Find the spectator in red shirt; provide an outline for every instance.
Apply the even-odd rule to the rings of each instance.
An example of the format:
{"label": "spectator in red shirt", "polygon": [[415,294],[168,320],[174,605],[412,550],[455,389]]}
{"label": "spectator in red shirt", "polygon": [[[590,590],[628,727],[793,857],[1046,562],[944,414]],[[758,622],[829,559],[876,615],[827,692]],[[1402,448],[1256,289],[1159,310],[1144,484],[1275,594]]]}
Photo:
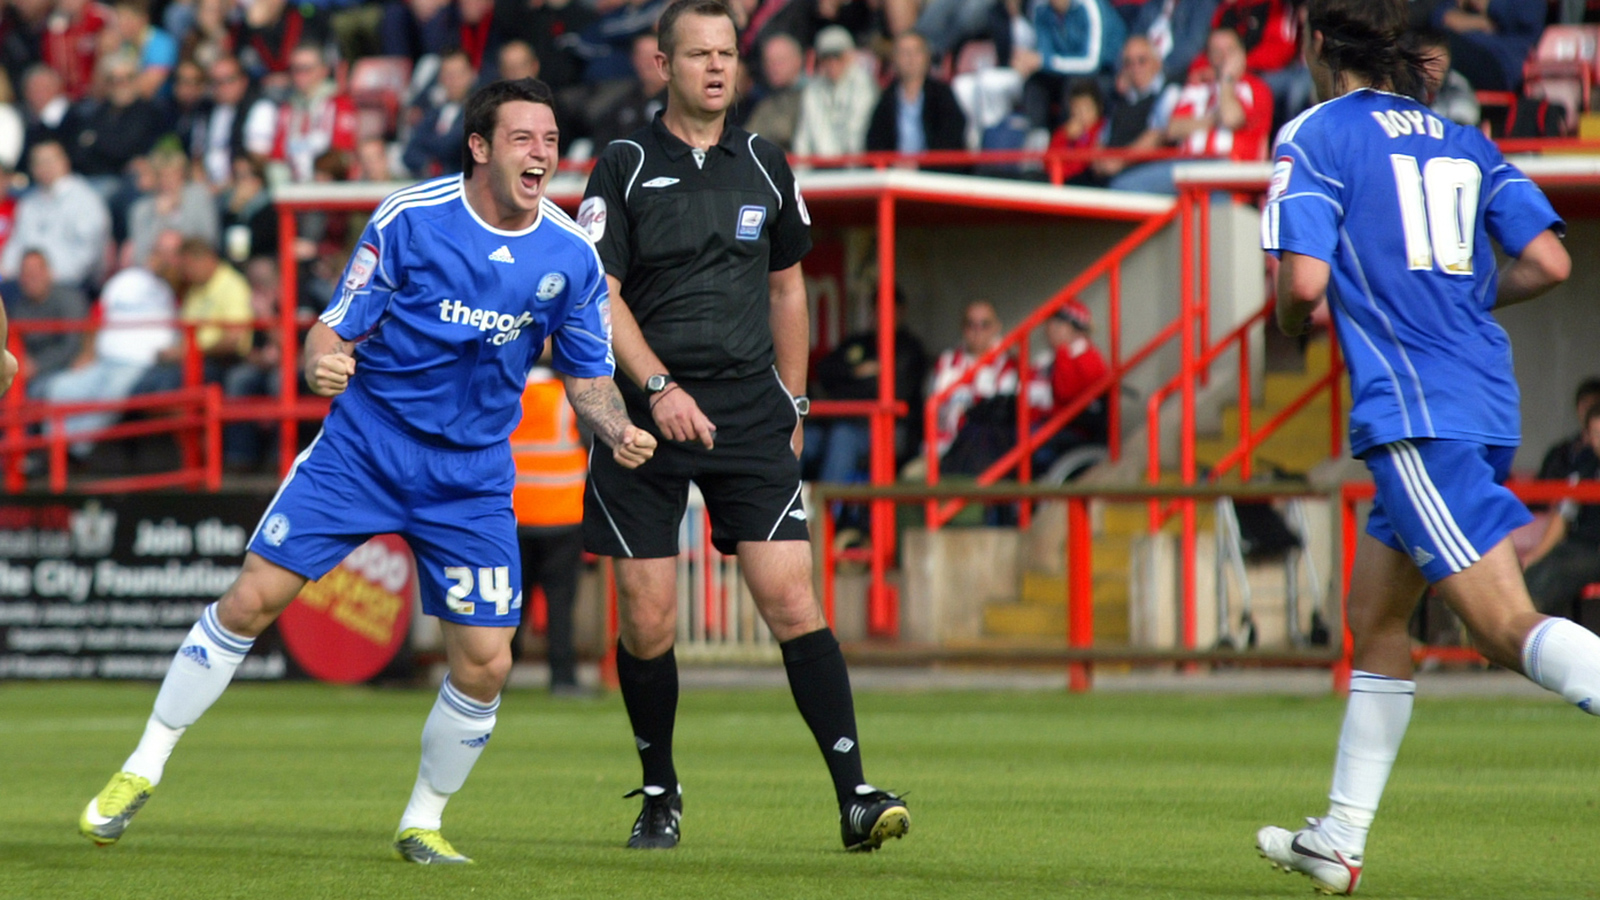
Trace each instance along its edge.
{"label": "spectator in red shirt", "polygon": [[[1091,339],[1092,319],[1089,310],[1075,299],[1067,302],[1046,321],[1046,335],[1051,347],[1035,365],[1036,378],[1029,390],[1030,405],[1039,411],[1039,424],[1079,400],[1108,373],[1108,366]],[[1107,440],[1106,399],[1101,397],[1093,401],[1034,454],[1035,470],[1041,472],[1063,454],[1079,446],[1105,444]]]}
{"label": "spectator in red shirt", "polygon": [[[1183,88],[1167,127],[1167,139],[1192,157],[1220,157],[1243,161],[1264,159],[1272,121],[1273,101],[1271,91],[1261,79],[1247,71],[1245,49],[1236,31],[1218,27],[1208,37],[1206,57],[1210,66]],[[1175,194],[1172,177],[1175,160],[1162,160],[1130,168],[1111,181],[1113,189]]]}
{"label": "spectator in red shirt", "polygon": [[[1105,136],[1104,101],[1096,83],[1088,79],[1081,79],[1072,83],[1067,92],[1067,121],[1052,135],[1050,150],[1085,150],[1103,145]],[[1098,186],[1104,185],[1089,168],[1090,160],[1085,159],[1066,163],[1062,173],[1067,184]]]}
{"label": "spectator in red shirt", "polygon": [[47,21],[45,38],[42,50],[44,61],[61,74],[66,92],[74,100],[82,99],[92,85],[102,32],[112,20],[113,10],[93,0],[59,0]]}
{"label": "spectator in red shirt", "polygon": [[288,164],[292,181],[302,183],[313,180],[316,160],[330,149],[354,154],[356,147],[356,114],[353,99],[340,91],[329,75],[329,68],[318,46],[302,45],[291,53],[289,67],[292,89],[289,99],[281,106],[273,158]]}

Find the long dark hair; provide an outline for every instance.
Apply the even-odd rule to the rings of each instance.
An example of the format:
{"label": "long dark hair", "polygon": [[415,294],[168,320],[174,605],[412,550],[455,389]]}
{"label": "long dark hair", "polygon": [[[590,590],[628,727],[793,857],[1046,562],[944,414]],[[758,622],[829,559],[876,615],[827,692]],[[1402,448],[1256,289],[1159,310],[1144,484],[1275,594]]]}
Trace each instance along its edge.
{"label": "long dark hair", "polygon": [[522,101],[548,105],[554,113],[555,100],[552,90],[542,81],[532,78],[514,80],[500,80],[481,87],[472,94],[466,103],[463,115],[462,162],[463,174],[470,178],[475,166],[475,160],[471,151],[470,138],[475,134],[482,136],[485,141],[492,144],[493,136],[497,121],[499,107],[507,102]]}
{"label": "long dark hair", "polygon": [[1424,66],[1429,55],[1421,50],[1407,37],[1408,13],[1405,0],[1311,0],[1307,5],[1307,30],[1323,34],[1321,60],[1333,71],[1336,82],[1340,73],[1349,72],[1364,77],[1374,86],[1411,96],[1420,96],[1425,84]]}

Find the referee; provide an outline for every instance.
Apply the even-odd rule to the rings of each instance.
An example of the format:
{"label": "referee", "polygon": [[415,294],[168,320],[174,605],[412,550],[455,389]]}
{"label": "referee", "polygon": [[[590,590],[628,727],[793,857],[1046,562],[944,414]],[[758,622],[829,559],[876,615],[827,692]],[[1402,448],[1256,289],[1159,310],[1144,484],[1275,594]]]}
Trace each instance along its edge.
{"label": "referee", "polygon": [[726,121],[737,79],[737,34],[729,9],[719,0],[672,0],[660,17],[657,65],[668,86],[666,107],[649,125],[604,149],[590,178],[578,219],[597,244],[611,286],[614,354],[627,379],[618,379],[633,422],[663,440],[652,462],[635,471],[625,471],[604,454],[593,454],[584,513],[584,540],[590,552],[615,557],[621,624],[617,671],[643,769],[642,808],[627,845],[636,848],[672,848],[678,843],[682,801],[671,749],[679,687],[675,657],[677,537],[691,479],[699,485],[711,517],[713,543],[723,553],[737,553],[756,605],[779,642],[793,695],[826,760],[837,793],[845,848],[867,852],[908,831],[909,815],[903,800],[864,782],[847,666],[811,588],[812,562],[797,462],[804,418],[809,317],[800,261],[811,248],[808,214],[782,150]]}

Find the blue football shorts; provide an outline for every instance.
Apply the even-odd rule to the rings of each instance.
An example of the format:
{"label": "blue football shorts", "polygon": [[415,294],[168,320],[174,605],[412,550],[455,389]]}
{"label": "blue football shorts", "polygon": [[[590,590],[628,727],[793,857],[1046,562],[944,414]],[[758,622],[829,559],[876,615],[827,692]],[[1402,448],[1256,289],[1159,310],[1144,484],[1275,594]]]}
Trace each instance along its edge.
{"label": "blue football shorts", "polygon": [[1504,487],[1517,448],[1485,445],[1465,440],[1407,439],[1371,448],[1363,458],[1375,481],[1376,495],[1367,524],[1366,533],[1412,559],[1430,584],[1469,567],[1514,530],[1532,520],[1526,506]]}
{"label": "blue football shorts", "polygon": [[449,621],[478,626],[517,626],[522,602],[521,567],[511,495],[515,473],[508,442],[472,451],[425,445],[393,428],[348,399],[335,403],[320,433],[298,457],[253,535],[248,549],[273,563],[315,581],[373,535],[393,532],[407,540],[416,558],[424,613]]}

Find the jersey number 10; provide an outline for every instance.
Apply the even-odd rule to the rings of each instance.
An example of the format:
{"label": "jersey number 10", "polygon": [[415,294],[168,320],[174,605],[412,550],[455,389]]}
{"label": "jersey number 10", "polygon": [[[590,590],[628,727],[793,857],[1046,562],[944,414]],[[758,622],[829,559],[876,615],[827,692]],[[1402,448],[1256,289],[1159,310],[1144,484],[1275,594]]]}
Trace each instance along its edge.
{"label": "jersey number 10", "polygon": [[1397,188],[1409,270],[1433,270],[1435,260],[1445,273],[1470,276],[1473,272],[1475,224],[1482,173],[1475,163],[1465,159],[1438,157],[1428,159],[1420,171],[1416,157],[1392,153],[1391,160]]}

